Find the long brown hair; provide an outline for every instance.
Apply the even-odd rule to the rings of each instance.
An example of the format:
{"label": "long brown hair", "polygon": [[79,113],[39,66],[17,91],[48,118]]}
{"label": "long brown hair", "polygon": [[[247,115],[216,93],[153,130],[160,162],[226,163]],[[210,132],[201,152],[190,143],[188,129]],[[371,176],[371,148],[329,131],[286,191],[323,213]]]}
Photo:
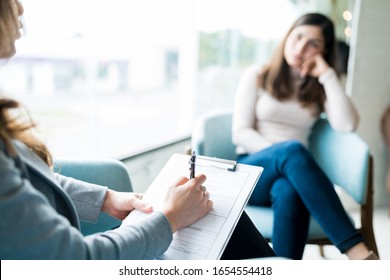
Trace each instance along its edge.
{"label": "long brown hair", "polygon": [[[276,49],[268,65],[265,66],[258,76],[257,83],[260,88],[263,88],[272,94],[276,98],[279,100],[285,100],[293,94],[294,83],[289,66],[284,57],[284,49],[287,38],[293,29],[299,26],[306,25],[320,26],[325,43],[325,51],[323,55],[326,62],[333,68],[335,64],[335,52],[336,43],[333,22],[327,17],[318,13],[310,13],[302,16],[294,22],[281,42]],[[324,88],[319,82],[317,78],[306,76],[300,85],[298,91],[298,99],[304,106],[315,103],[318,107],[320,111],[323,111],[325,96]]]}
{"label": "long brown hair", "polygon": [[[45,162],[50,166],[52,165],[52,157],[45,144],[36,137],[33,133],[33,128],[36,126],[29,116],[27,112],[23,113],[22,107],[19,102],[12,99],[0,96],[0,137],[5,144],[8,153],[13,156],[16,156],[16,152],[12,144],[12,138],[22,142],[41,158]],[[14,39],[12,35],[18,27],[17,22],[18,18],[15,18],[15,12],[12,6],[12,0],[0,0],[0,52],[4,52],[4,54],[14,55],[9,50],[13,51]]]}
{"label": "long brown hair", "polygon": [[50,166],[52,166],[52,158],[50,153],[46,146],[39,138],[35,136],[33,130],[37,126],[30,117],[27,111],[23,112],[23,107],[16,100],[0,97],[0,137],[4,142],[8,152],[13,156],[17,155],[11,141],[13,139],[21,141],[35,153],[45,162]]}

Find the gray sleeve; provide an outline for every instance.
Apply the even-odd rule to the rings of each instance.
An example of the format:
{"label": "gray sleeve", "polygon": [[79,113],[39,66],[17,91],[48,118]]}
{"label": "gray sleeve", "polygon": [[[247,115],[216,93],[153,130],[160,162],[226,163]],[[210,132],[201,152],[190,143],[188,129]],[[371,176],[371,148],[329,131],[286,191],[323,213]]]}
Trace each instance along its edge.
{"label": "gray sleeve", "polygon": [[105,197],[108,188],[103,186],[92,184],[72,178],[68,177],[55,173],[54,175],[59,183],[62,187],[65,192],[70,196],[76,208],[80,220],[92,222],[96,222],[97,219],[102,207]]}
{"label": "gray sleeve", "polygon": [[[155,259],[167,250],[172,240],[172,233],[170,225],[166,217],[163,213],[157,211],[141,220],[137,221],[130,225],[122,226],[116,229],[100,234],[96,234],[86,237],[87,242],[91,248],[95,248],[91,252],[93,259],[115,259],[119,256],[125,259]],[[114,244],[116,251],[106,249],[112,249]]]}
{"label": "gray sleeve", "polygon": [[168,247],[172,240],[172,232],[168,221],[162,213],[156,212],[139,222],[102,233],[84,237],[75,227],[71,226],[68,220],[54,209],[43,194],[35,189],[27,178],[23,177],[21,170],[15,164],[14,159],[7,155],[0,148],[0,211],[1,215],[0,224],[0,259],[4,260],[9,259],[154,259],[163,253]]}

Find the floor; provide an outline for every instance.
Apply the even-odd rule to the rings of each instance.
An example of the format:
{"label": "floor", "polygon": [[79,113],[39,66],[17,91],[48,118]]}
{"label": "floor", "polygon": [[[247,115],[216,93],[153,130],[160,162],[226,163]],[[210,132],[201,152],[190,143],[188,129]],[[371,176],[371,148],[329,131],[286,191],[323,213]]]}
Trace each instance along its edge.
{"label": "floor", "polygon": [[[374,214],[374,230],[378,249],[381,260],[390,260],[390,218],[389,213],[387,208],[376,208]],[[321,257],[318,246],[314,245],[307,245],[304,253],[303,260],[342,260],[347,259],[345,255],[341,254],[334,246],[324,246],[325,258]],[[358,217],[358,213],[353,213],[354,218]]]}

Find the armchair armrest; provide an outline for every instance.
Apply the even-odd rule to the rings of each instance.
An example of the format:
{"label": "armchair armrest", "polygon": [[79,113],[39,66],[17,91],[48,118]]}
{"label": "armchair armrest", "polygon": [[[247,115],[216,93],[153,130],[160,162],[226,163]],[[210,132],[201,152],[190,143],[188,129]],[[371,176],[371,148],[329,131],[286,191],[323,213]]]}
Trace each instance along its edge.
{"label": "armchair armrest", "polygon": [[[121,161],[109,159],[89,160],[63,159],[54,159],[54,172],[83,181],[108,187],[113,190],[125,192],[131,192],[132,188],[131,181],[126,167]],[[80,221],[81,232],[85,235],[89,235],[94,233],[108,230],[119,226],[122,222],[102,212],[99,215],[98,220],[96,224]]]}

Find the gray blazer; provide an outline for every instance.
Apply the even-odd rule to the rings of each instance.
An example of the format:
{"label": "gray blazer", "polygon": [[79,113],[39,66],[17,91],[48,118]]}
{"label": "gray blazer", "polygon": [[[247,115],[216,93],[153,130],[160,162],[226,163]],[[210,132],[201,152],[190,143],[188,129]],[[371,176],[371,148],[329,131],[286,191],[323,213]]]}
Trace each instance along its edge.
{"label": "gray blazer", "polygon": [[102,186],[91,184],[53,173],[46,164],[23,144],[17,141],[13,142],[17,152],[17,157],[13,157],[6,151],[4,143],[0,138],[0,259],[153,259],[165,252],[172,240],[172,234],[170,226],[165,216],[160,212],[155,212],[137,224],[122,226],[116,229],[84,237],[79,230],[79,219],[90,221],[96,220],[101,208],[107,188]]}

